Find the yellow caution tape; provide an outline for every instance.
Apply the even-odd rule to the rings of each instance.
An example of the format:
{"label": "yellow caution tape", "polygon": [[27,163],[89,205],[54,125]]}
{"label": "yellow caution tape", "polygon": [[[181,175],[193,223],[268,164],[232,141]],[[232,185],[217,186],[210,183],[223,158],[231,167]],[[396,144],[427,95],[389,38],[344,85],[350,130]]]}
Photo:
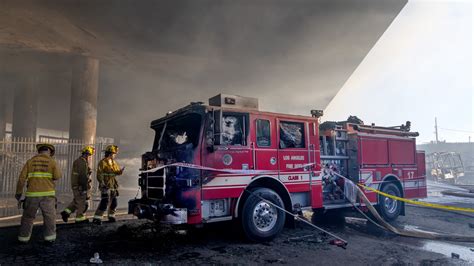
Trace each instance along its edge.
{"label": "yellow caution tape", "polygon": [[389,198],[407,203],[409,203],[415,205],[423,206],[432,208],[449,210],[466,212],[470,212],[474,213],[474,209],[470,208],[464,208],[460,207],[448,206],[437,204],[411,200],[403,198],[388,194],[370,187],[365,186],[361,184],[357,184],[361,187],[367,190],[369,190],[376,193]]}

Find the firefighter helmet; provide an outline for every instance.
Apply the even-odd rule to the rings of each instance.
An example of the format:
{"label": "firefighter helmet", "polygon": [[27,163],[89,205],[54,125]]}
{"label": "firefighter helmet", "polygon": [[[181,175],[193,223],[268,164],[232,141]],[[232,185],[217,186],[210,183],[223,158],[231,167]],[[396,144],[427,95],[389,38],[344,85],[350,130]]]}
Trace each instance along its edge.
{"label": "firefighter helmet", "polygon": [[83,154],[94,155],[95,151],[95,148],[91,146],[86,146],[82,149],[81,153]]}
{"label": "firefighter helmet", "polygon": [[108,145],[105,150],[105,152],[110,153],[112,153],[117,154],[118,152],[118,146],[114,145]]}
{"label": "firefighter helmet", "polygon": [[53,145],[45,143],[39,143],[41,144],[37,144],[36,147],[39,153],[40,148],[41,149],[43,148],[47,148],[51,151],[51,155],[52,157],[55,153],[55,147]]}

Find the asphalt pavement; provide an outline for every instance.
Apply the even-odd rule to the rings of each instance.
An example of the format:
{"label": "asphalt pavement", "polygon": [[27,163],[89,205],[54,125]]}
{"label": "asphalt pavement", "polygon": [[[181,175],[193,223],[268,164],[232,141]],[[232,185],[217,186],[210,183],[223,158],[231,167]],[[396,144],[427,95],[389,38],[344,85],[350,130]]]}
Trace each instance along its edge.
{"label": "asphalt pavement", "polygon": [[[58,224],[58,238],[55,244],[48,246],[41,241],[41,225],[35,226],[31,243],[24,245],[17,244],[16,239],[18,226],[0,227],[0,264],[87,264],[96,252],[106,264],[277,264],[320,265],[324,264],[339,265],[467,265],[474,264],[474,243],[463,243],[436,241],[403,237],[381,230],[360,217],[356,212],[350,211],[344,213],[334,213],[323,216],[312,217],[314,223],[346,239],[349,243],[346,249],[329,244],[332,239],[328,235],[323,235],[301,222],[297,222],[295,228],[286,228],[280,236],[268,243],[251,243],[244,239],[236,223],[230,222],[209,225],[199,229],[182,230],[182,228],[158,227],[151,223],[125,215],[116,223],[105,223],[100,226],[92,225]],[[474,223],[474,215],[467,213],[457,213],[440,210],[407,206],[406,216],[399,218],[394,225],[415,230],[424,230],[451,234],[474,235],[474,229],[468,225]],[[425,201],[464,207],[474,207],[474,199],[443,196],[440,192],[449,188],[442,184],[429,183],[429,196]]]}

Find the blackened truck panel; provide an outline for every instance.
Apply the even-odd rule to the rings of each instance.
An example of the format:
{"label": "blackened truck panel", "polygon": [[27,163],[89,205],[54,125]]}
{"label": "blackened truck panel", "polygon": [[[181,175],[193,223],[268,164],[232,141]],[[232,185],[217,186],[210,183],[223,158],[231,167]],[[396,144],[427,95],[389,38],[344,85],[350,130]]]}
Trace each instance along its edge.
{"label": "blackened truck panel", "polygon": [[[151,123],[151,128],[155,130],[155,137],[151,154],[147,153],[147,157],[154,156],[158,164],[171,164],[177,162],[184,163],[190,163],[198,165],[201,163],[201,146],[203,126],[206,118],[205,106],[195,105],[181,109]],[[176,208],[183,208],[187,209],[187,224],[194,224],[201,223],[201,170],[181,167],[167,167],[165,198],[160,203],[171,204]]]}

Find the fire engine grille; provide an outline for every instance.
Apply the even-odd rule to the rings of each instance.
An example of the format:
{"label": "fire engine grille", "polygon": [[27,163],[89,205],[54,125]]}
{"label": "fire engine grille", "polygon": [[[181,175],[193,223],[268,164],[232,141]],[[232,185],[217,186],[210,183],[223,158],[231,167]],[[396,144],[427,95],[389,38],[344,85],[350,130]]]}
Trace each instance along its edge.
{"label": "fire engine grille", "polygon": [[157,171],[152,173],[150,173],[147,177],[147,198],[155,200],[159,200],[163,199],[165,195],[166,185],[166,173],[165,169],[161,169]]}
{"label": "fire engine grille", "polygon": [[160,188],[164,187],[164,178],[160,177],[159,177],[153,176],[155,177],[149,177],[148,182],[148,186],[153,188],[154,187],[160,187]]}

